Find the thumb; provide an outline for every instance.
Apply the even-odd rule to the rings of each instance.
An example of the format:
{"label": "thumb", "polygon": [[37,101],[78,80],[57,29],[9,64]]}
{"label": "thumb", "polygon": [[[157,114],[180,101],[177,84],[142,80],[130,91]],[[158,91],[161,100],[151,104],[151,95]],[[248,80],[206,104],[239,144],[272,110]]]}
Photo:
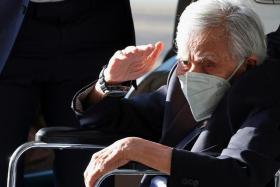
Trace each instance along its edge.
{"label": "thumb", "polygon": [[155,44],[155,48],[151,54],[149,55],[148,60],[152,62],[154,62],[158,57],[163,50],[164,48],[164,43],[160,41]]}

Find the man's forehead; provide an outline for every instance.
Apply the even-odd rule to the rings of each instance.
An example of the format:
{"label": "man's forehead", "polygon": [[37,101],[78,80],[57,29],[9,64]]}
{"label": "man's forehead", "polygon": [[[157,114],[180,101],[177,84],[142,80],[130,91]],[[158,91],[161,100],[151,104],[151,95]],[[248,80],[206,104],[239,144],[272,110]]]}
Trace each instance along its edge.
{"label": "man's forehead", "polygon": [[192,33],[190,40],[197,44],[197,45],[203,43],[211,42],[215,42],[223,40],[227,40],[228,36],[228,32],[224,29],[225,28],[221,26],[219,27],[212,27],[204,29],[201,31],[197,31]]}
{"label": "man's forehead", "polygon": [[229,39],[228,41],[228,36],[224,29],[220,27],[214,27],[216,28],[212,28],[206,29],[200,32],[197,32],[190,37],[189,46],[191,51],[197,51],[210,49],[213,47],[218,47],[222,44],[225,46],[227,46]]}

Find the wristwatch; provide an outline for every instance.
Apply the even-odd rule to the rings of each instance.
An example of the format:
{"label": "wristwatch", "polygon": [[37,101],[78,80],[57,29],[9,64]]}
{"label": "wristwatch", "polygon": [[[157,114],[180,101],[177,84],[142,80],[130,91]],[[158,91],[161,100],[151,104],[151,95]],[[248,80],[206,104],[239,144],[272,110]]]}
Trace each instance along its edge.
{"label": "wristwatch", "polygon": [[107,67],[107,65],[104,65],[101,72],[100,72],[99,76],[98,83],[102,91],[105,95],[105,96],[118,97],[124,97],[130,89],[132,85],[135,89],[137,89],[137,85],[135,80],[127,81],[120,84],[109,84],[105,81],[104,72]]}

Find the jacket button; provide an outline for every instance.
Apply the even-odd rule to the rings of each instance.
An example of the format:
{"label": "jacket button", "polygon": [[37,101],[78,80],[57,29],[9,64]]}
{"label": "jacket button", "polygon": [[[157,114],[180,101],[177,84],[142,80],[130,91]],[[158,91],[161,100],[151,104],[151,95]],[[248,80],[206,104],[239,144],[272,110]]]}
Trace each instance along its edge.
{"label": "jacket button", "polygon": [[199,181],[197,180],[185,178],[184,177],[181,181],[181,184],[184,185],[195,187],[198,187],[199,185]]}

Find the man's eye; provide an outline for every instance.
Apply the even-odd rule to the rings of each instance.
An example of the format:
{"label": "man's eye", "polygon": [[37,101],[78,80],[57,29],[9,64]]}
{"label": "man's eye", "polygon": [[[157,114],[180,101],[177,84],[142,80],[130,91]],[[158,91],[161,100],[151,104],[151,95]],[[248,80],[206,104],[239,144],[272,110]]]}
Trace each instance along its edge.
{"label": "man's eye", "polygon": [[185,64],[183,65],[188,65],[188,60],[179,59],[178,61],[181,63]]}
{"label": "man's eye", "polygon": [[202,64],[206,67],[216,67],[216,65],[213,61],[207,60],[203,60]]}
{"label": "man's eye", "polygon": [[182,62],[186,65],[188,65],[188,60],[182,60]]}
{"label": "man's eye", "polygon": [[206,65],[205,63],[206,67],[215,67],[217,65],[214,63],[206,63]]}

